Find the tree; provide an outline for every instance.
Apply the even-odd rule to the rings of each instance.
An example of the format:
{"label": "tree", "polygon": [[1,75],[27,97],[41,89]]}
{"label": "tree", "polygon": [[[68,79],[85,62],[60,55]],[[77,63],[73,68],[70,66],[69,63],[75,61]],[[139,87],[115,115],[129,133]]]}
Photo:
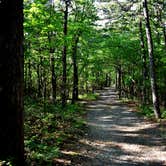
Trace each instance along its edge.
{"label": "tree", "polygon": [[77,47],[79,40],[79,34],[75,36],[73,40],[72,54],[73,68],[73,86],[72,99],[72,103],[74,103],[77,99],[78,101],[78,73],[77,58]]}
{"label": "tree", "polygon": [[140,18],[139,28],[140,34],[140,42],[141,48],[142,60],[143,64],[142,67],[143,65],[142,70],[142,74],[143,80],[142,78],[143,82],[141,83],[143,83],[142,94],[142,103],[145,104],[146,104],[147,100],[147,94],[146,85],[147,75],[148,77],[147,67],[146,52],[144,38],[143,27],[142,23],[142,19]]}
{"label": "tree", "polygon": [[149,16],[148,5],[147,0],[144,0],[143,5],[144,14],[146,25],[146,33],[148,49],[149,57],[149,64],[150,62],[149,66],[150,76],[151,83],[152,97],[153,104],[155,116],[157,119],[161,117],[161,115],[159,105],[159,100],[158,96],[157,87],[155,68],[154,56],[153,47],[153,43],[151,29]]}
{"label": "tree", "polygon": [[79,0],[72,3],[72,11],[69,24],[70,31],[70,35],[72,36],[71,54],[72,58],[73,74],[73,78],[72,99],[72,103],[74,103],[77,99],[78,101],[79,89],[79,69],[80,65],[78,64],[80,57],[80,45],[82,48],[84,37],[84,36],[88,36],[88,32],[91,28],[91,23],[95,21],[96,19],[96,11],[93,5],[93,2],[88,0],[84,1]]}
{"label": "tree", "polygon": [[0,134],[1,132],[0,141],[0,159],[6,160],[8,159],[12,159],[14,164],[18,166],[24,166],[24,155],[23,132],[23,1],[19,1],[15,0],[9,1],[1,1],[0,6],[0,19],[1,23],[0,30],[0,73],[1,77],[0,78]]}
{"label": "tree", "polygon": [[65,106],[66,105],[67,95],[67,88],[66,83],[67,77],[66,70],[67,64],[66,60],[67,54],[67,44],[66,40],[68,28],[68,10],[70,2],[70,0],[65,0],[65,4],[64,17],[64,26],[63,30],[64,36],[64,44],[62,54],[62,64],[63,68],[62,83],[62,90],[61,88],[62,94],[62,106]]}

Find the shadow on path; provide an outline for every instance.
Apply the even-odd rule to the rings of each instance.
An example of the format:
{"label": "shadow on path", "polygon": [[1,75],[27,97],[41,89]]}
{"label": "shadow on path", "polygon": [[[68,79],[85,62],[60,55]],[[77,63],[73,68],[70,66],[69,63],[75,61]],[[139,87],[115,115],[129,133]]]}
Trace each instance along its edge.
{"label": "shadow on path", "polygon": [[114,89],[107,89],[109,88],[99,91],[100,95],[99,100],[90,102],[86,106],[87,111],[88,109],[87,120],[88,131],[86,136],[77,143],[77,150],[76,161],[74,155],[73,156],[66,154],[71,161],[70,165],[77,166],[75,165],[86,166],[162,166],[166,165],[166,146],[165,133],[160,128],[159,124],[145,121],[142,117],[139,116],[128,107],[122,103],[118,99],[117,94]]}

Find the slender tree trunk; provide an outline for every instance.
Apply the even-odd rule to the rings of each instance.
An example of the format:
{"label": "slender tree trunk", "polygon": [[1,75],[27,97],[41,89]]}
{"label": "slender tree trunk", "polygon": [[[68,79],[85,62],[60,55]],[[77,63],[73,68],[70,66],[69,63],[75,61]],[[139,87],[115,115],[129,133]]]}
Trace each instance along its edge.
{"label": "slender tree trunk", "polygon": [[61,91],[62,99],[62,106],[65,106],[67,101],[67,88],[66,84],[67,78],[67,70],[66,72],[67,64],[66,60],[67,52],[67,43],[66,41],[68,25],[68,12],[69,0],[65,0],[65,4],[64,19],[64,27],[63,31],[64,35],[64,45],[62,55],[62,64],[63,68],[62,83],[62,87]]}
{"label": "slender tree trunk", "polygon": [[47,87],[46,76],[44,76],[43,89],[43,102],[44,110],[46,110],[46,106],[47,92]]}
{"label": "slender tree trunk", "polygon": [[[46,69],[44,65],[44,64],[43,62],[41,70],[42,76],[41,74],[42,78],[42,94],[43,104],[44,110],[46,110],[46,106],[47,92],[47,78],[46,73],[47,73]],[[41,61],[45,62],[47,60],[45,58]]]}
{"label": "slender tree trunk", "polygon": [[164,108],[166,108],[166,76],[164,76],[164,80],[165,90],[164,89],[165,92],[163,96],[165,96],[163,98],[164,104]]}
{"label": "slender tree trunk", "polygon": [[140,31],[140,40],[141,50],[142,58],[143,66],[142,71],[143,81],[142,96],[142,100],[143,104],[146,104],[147,100],[147,95],[146,86],[147,74],[148,76],[147,72],[148,74],[147,70],[147,66],[146,53],[145,47],[144,36],[142,25],[142,20],[140,19],[139,29]]}
{"label": "slender tree trunk", "polygon": [[77,58],[77,45],[79,41],[79,35],[77,35],[74,37],[74,41],[72,50],[72,54],[73,68],[73,86],[72,99],[72,103],[75,103],[76,100],[78,100],[78,73]]}
{"label": "slender tree trunk", "polygon": [[[166,109],[166,74],[164,77],[165,86],[164,99],[164,106]],[[163,34],[164,38],[165,48],[166,50],[166,27],[164,25],[163,30]]]}
{"label": "slender tree trunk", "polygon": [[[52,103],[55,103],[56,99],[56,91],[57,85],[56,81],[55,66],[55,59],[53,53],[54,55],[55,49],[55,48],[51,46],[52,41],[53,42],[51,38],[53,37],[51,36],[54,36],[53,32],[48,32],[48,41],[50,46],[49,51],[50,49],[50,63],[51,79],[51,92],[50,96]],[[52,7],[54,6],[51,6],[50,11],[50,18],[52,15]],[[51,5],[53,5],[53,2],[51,2]]]}
{"label": "slender tree trunk", "polygon": [[28,77],[28,73],[27,64],[24,63],[24,69],[25,67],[24,74],[24,95],[27,95],[27,87]]}
{"label": "slender tree trunk", "polygon": [[112,83],[112,79],[110,74],[108,74],[109,78],[108,79],[108,86],[110,87]]}
{"label": "slender tree trunk", "polygon": [[144,0],[143,4],[144,14],[146,25],[146,32],[148,47],[149,58],[150,64],[149,63],[150,71],[151,87],[152,93],[152,97],[154,110],[155,116],[157,119],[162,117],[161,116],[159,105],[159,100],[158,96],[157,87],[155,68],[154,60],[153,49],[153,43],[151,31],[151,27],[150,25],[148,9],[147,0]]}
{"label": "slender tree trunk", "polygon": [[119,65],[117,69],[118,71],[118,88],[119,94],[119,98],[121,98],[122,88],[121,81],[122,83],[122,76],[121,65]]}
{"label": "slender tree trunk", "polygon": [[28,90],[27,94],[30,95],[32,91],[32,75],[31,66],[31,62],[29,58],[28,65]]}
{"label": "slender tree trunk", "polygon": [[103,86],[107,87],[108,83],[108,74],[106,72],[105,77],[105,85]]}
{"label": "slender tree trunk", "polygon": [[40,72],[41,72],[40,68],[41,64],[39,62],[37,65],[37,95],[39,98],[42,97],[42,91],[41,93],[42,88],[41,81],[41,76]]}
{"label": "slender tree trunk", "polygon": [[115,89],[118,90],[118,70],[116,69],[115,68],[116,72],[115,85]]}
{"label": "slender tree trunk", "polygon": [[127,96],[125,92],[125,75],[121,70],[121,94],[123,97]]}
{"label": "slender tree trunk", "polygon": [[164,38],[165,50],[166,48],[166,27],[164,25],[163,30],[163,34]]}
{"label": "slender tree trunk", "polygon": [[105,86],[108,87],[110,86],[110,76],[107,72],[105,75]]}
{"label": "slender tree trunk", "polygon": [[13,0],[11,1],[1,1],[0,6],[0,23],[1,21],[0,29],[0,160],[5,160],[11,158],[13,158],[14,165],[20,166],[24,166],[24,154],[23,119],[23,1]]}
{"label": "slender tree trunk", "polygon": [[56,100],[56,93],[57,85],[56,81],[55,66],[55,59],[52,54],[50,59],[51,63],[50,61],[51,69],[51,91],[52,101],[55,102]]}

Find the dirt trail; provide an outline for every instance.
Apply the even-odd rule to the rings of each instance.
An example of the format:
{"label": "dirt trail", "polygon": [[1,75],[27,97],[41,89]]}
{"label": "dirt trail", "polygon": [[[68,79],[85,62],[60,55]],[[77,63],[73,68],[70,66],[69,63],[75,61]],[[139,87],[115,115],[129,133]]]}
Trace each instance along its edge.
{"label": "dirt trail", "polygon": [[105,89],[102,91],[100,91],[100,96],[98,100],[91,102],[86,105],[86,109],[88,110],[87,119],[88,131],[83,139],[79,140],[75,149],[71,149],[71,155],[75,151],[77,155],[71,161],[69,165],[78,166],[162,166],[166,165],[166,134],[163,130],[159,125],[159,124],[148,122],[134,112],[128,107],[120,102],[114,89]]}

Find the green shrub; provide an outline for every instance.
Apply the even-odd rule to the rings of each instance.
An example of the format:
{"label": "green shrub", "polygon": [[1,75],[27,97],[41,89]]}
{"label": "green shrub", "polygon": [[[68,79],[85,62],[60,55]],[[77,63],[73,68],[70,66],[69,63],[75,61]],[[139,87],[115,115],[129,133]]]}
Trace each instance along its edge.
{"label": "green shrub", "polygon": [[85,100],[96,100],[99,95],[98,93],[85,93],[87,94],[80,95],[79,98]]}
{"label": "green shrub", "polygon": [[145,105],[141,105],[139,108],[139,113],[149,118],[150,118],[154,117],[154,113],[152,107]]}
{"label": "green shrub", "polygon": [[59,153],[59,149],[63,142],[71,137],[71,135],[78,133],[77,131],[82,129],[85,123],[81,117],[84,111],[78,104],[69,104],[64,108],[63,109],[61,105],[56,104],[56,105],[46,102],[44,108],[43,105],[42,100],[40,100],[36,101],[29,98],[25,99],[25,128],[25,146],[26,158],[26,162],[28,166],[31,166],[31,163],[35,163],[37,165],[44,165],[46,166],[50,164],[53,159],[53,158],[58,157]]}
{"label": "green shrub", "polygon": [[161,109],[161,117],[164,119],[166,119],[166,109]]}

